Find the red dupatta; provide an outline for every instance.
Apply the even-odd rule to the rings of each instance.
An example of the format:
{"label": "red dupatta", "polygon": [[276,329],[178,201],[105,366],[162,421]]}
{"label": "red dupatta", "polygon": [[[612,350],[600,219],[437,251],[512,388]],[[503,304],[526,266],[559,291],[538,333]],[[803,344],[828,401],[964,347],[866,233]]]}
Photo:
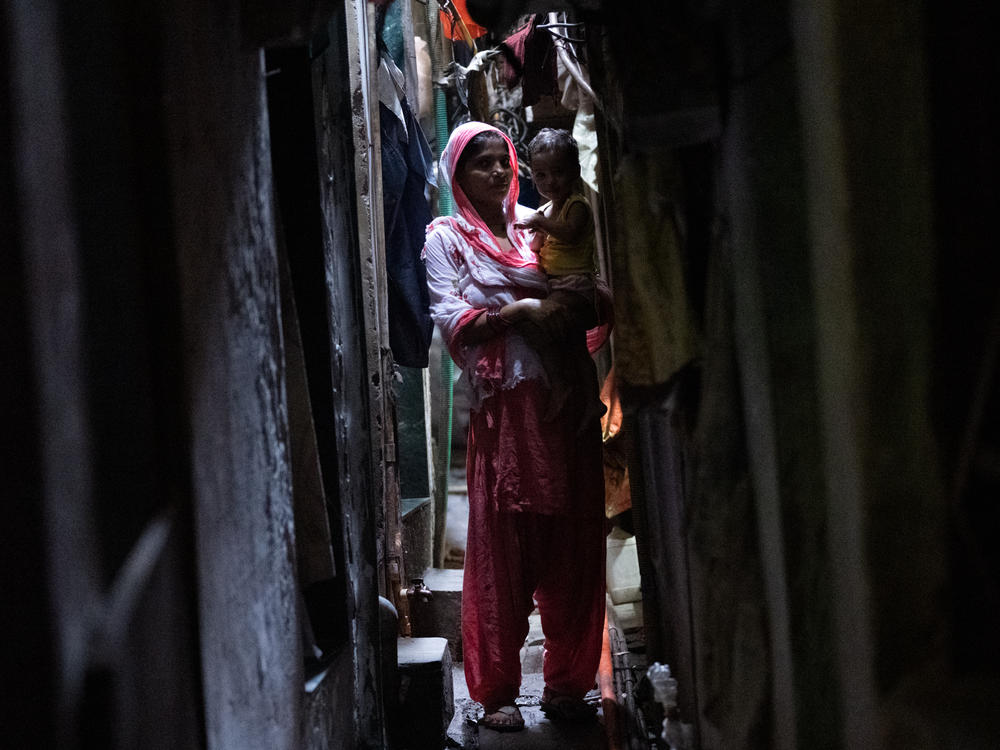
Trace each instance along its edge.
{"label": "red dupatta", "polygon": [[[473,247],[500,264],[515,268],[538,268],[538,263],[533,253],[521,251],[527,244],[527,233],[523,230],[514,229],[515,213],[519,191],[517,176],[518,166],[516,151],[509,137],[500,130],[486,123],[474,121],[462,124],[454,130],[440,159],[441,172],[445,182],[451,190],[459,216],[467,223],[482,232],[470,231],[460,223],[446,217],[434,221],[432,225],[446,220],[468,240]],[[513,177],[506,197],[503,202],[503,211],[507,226],[507,235],[514,249],[505,253],[493,239],[493,234],[475,209],[454,177],[460,156],[472,138],[487,130],[498,133],[506,143],[513,173]]]}

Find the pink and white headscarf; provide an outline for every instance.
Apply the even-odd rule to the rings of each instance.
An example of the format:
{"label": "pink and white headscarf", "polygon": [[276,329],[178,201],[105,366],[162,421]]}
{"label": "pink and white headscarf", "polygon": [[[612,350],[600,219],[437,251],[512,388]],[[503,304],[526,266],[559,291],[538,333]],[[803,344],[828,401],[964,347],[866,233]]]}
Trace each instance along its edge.
{"label": "pink and white headscarf", "polygon": [[[503,202],[503,210],[507,224],[508,238],[516,249],[528,242],[528,233],[524,230],[514,229],[513,225],[516,217],[517,200],[519,192],[517,155],[513,143],[507,135],[492,125],[472,120],[461,125],[453,131],[440,159],[440,177],[452,192],[458,215],[472,226],[482,231],[486,237],[492,237],[492,232],[475,209],[454,177],[460,156],[472,138],[484,132],[494,132],[500,135],[506,143],[513,173],[508,192]],[[540,271],[536,257],[518,252],[504,252],[493,243],[486,241],[477,233],[462,232],[477,249],[499,263],[514,268],[532,268]],[[447,216],[434,221],[447,221]]]}

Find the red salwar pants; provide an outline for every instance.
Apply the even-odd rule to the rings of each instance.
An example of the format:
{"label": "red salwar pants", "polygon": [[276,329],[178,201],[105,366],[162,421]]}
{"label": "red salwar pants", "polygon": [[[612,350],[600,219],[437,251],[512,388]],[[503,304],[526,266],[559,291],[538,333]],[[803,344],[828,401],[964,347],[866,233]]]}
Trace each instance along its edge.
{"label": "red salwar pants", "polygon": [[580,698],[593,688],[601,654],[605,616],[605,519],[601,516],[551,515],[525,511],[499,512],[491,502],[477,502],[471,498],[462,606],[464,668],[470,696],[490,710],[513,703],[520,691],[521,677],[520,651],[529,632],[528,618],[537,602],[545,639],[543,673],[546,687],[558,693]]}

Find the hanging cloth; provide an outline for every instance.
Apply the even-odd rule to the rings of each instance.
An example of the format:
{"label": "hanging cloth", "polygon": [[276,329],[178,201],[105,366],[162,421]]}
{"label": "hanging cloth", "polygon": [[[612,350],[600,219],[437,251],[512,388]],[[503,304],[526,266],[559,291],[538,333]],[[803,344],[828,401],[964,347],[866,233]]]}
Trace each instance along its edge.
{"label": "hanging cloth", "polygon": [[522,90],[522,106],[530,106],[536,103],[544,96],[555,96],[559,94],[557,75],[556,54],[551,35],[543,29],[538,29],[537,24],[546,16],[537,13],[531,20],[502,42],[498,47],[504,56],[503,80],[508,88],[512,88],[520,83]]}
{"label": "hanging cloth", "polygon": [[433,329],[430,313],[425,267],[420,258],[424,242],[424,229],[432,217],[424,189],[432,183],[433,158],[430,148],[402,92],[402,75],[387,52],[382,54],[379,78],[383,202],[387,276],[389,341],[395,363],[410,367],[426,367]]}
{"label": "hanging cloth", "polygon": [[[488,33],[487,29],[475,23],[467,11],[466,0],[451,0],[451,4],[468,31],[471,39],[476,39]],[[441,24],[445,35],[452,41],[466,41],[461,24],[457,23],[449,13],[442,8],[439,13]]]}

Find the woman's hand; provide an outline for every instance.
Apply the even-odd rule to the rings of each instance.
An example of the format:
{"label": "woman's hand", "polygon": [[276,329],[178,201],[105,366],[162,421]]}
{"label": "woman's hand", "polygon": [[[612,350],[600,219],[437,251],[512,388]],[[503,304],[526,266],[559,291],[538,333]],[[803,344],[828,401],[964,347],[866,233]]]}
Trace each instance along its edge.
{"label": "woman's hand", "polygon": [[516,327],[527,325],[535,327],[551,338],[560,339],[566,337],[571,321],[569,312],[564,305],[550,299],[541,299],[527,298],[506,305],[501,311],[502,317]]}

